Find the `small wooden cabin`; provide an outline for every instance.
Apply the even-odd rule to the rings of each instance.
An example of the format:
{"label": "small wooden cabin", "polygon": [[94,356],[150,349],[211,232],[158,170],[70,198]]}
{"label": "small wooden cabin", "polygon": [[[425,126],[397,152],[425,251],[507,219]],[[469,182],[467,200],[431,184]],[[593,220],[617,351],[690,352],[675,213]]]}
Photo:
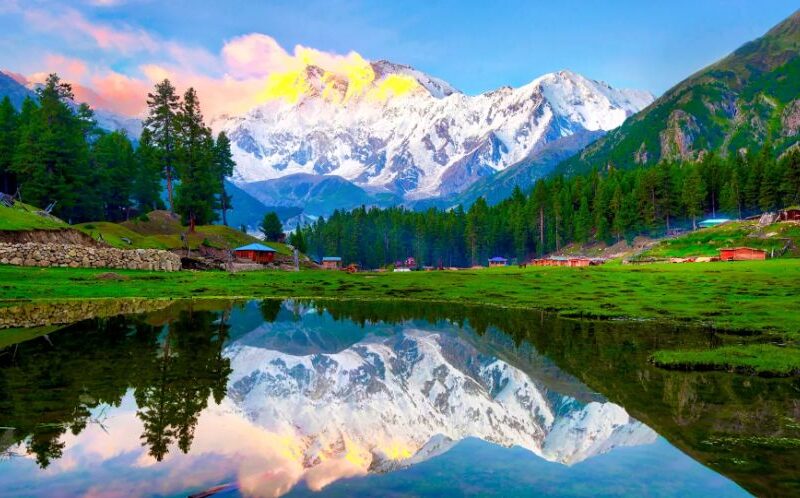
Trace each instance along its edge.
{"label": "small wooden cabin", "polygon": [[342,261],[341,257],[323,257],[321,262],[323,269],[336,270],[340,269]]}
{"label": "small wooden cabin", "polygon": [[789,208],[780,212],[780,216],[779,217],[780,221],[800,221],[800,208]]}
{"label": "small wooden cabin", "polygon": [[744,247],[738,247],[734,248],[724,248],[720,249],[720,261],[734,261],[757,260],[766,260],[766,251],[759,249]]}
{"label": "small wooden cabin", "polygon": [[488,259],[489,267],[502,267],[507,266],[508,262],[509,261],[505,258],[496,256],[492,258]]}
{"label": "small wooden cabin", "polygon": [[234,249],[235,256],[238,258],[251,260],[257,263],[265,264],[273,262],[276,251],[272,248],[258,243],[251,244]]}

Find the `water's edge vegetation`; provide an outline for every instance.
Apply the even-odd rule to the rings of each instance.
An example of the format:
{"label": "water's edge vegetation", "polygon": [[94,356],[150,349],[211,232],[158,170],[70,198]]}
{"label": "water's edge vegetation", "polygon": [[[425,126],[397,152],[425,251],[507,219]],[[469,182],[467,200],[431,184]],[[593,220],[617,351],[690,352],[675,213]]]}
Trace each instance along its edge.
{"label": "water's edge vegetation", "polygon": [[347,274],[342,272],[264,272],[229,274],[222,272],[183,272],[176,274],[136,271],[120,271],[110,280],[104,270],[46,268],[0,267],[0,307],[27,302],[43,303],[61,300],[227,298],[320,298],[346,300],[397,300],[462,304],[545,311],[564,317],[594,320],[644,320],[667,324],[681,324],[715,331],[723,340],[719,346],[696,351],[676,351],[656,352],[650,360],[661,367],[687,369],[714,369],[783,376],[800,373],[800,318],[793,308],[800,289],[800,260],[775,261],[729,264],[651,265],[634,268],[618,265],[584,269],[556,268],[511,268],[450,272],[374,273]]}

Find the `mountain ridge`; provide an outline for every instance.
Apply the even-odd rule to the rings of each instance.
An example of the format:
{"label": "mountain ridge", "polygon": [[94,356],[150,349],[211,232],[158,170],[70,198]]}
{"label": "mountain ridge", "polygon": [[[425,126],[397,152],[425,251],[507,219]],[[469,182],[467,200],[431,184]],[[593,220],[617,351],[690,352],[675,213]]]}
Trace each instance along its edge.
{"label": "mountain ridge", "polygon": [[655,164],[662,159],[677,160],[695,160],[708,151],[715,151],[725,155],[741,150],[748,150],[770,141],[780,150],[787,148],[797,141],[796,137],[800,126],[800,39],[800,9],[759,38],[746,43],[718,61],[696,72],[675,85],[645,109],[606,136],[589,145],[578,154],[560,164],[556,170],[560,173],[572,174],[611,164],[617,167],[630,167]]}
{"label": "mountain ridge", "polygon": [[[225,130],[231,138],[237,166],[232,181],[258,198],[257,193],[244,185],[299,174],[340,177],[372,195],[382,194],[413,206],[414,201],[454,197],[481,180],[548,149],[548,144],[562,140],[564,153],[577,151],[585,141],[573,146],[568,138],[574,135],[594,138],[599,134],[613,128],[654,99],[648,92],[618,89],[567,70],[546,74],[519,88],[504,87],[475,96],[467,96],[446,83],[406,66],[381,61],[370,63],[371,82],[354,91],[350,81],[311,65],[295,75],[293,86],[242,116],[221,118],[211,125],[217,130]],[[556,162],[547,152],[539,157],[542,175]],[[363,204],[380,205],[381,201],[362,199],[348,208]],[[413,75],[413,82],[404,79],[388,84],[399,70],[403,79]],[[262,198],[262,202],[277,204],[281,198]],[[384,93],[386,85],[398,89],[396,93]],[[310,214],[328,215],[330,211]]]}

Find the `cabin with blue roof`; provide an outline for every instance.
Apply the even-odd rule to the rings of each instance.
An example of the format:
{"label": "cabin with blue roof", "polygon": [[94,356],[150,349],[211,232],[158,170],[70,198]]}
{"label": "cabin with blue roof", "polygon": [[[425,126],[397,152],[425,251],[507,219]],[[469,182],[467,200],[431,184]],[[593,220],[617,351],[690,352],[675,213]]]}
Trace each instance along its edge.
{"label": "cabin with blue roof", "polygon": [[507,266],[508,262],[509,261],[505,258],[497,256],[493,257],[488,260],[489,264],[489,267],[502,267]]}
{"label": "cabin with blue roof", "polygon": [[325,269],[340,269],[341,265],[342,257],[337,257],[327,256],[322,258],[322,267]]}
{"label": "cabin with blue roof", "polygon": [[253,243],[234,249],[234,253],[237,258],[252,260],[257,263],[266,264],[273,262],[276,250],[268,246],[258,243]]}

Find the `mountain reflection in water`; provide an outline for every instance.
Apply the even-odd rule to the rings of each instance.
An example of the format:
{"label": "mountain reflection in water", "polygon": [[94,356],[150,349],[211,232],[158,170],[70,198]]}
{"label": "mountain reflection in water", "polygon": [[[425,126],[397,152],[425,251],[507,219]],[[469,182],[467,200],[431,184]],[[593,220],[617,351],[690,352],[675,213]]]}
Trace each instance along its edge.
{"label": "mountain reflection in water", "polygon": [[[0,461],[1,496],[71,496],[77,494],[112,496],[183,495],[215,490],[217,495],[278,496],[289,493],[372,494],[504,494],[509,476],[529,491],[554,486],[562,494],[615,494],[629,492],[678,495],[707,493],[744,494],[743,489],[676,450],[651,429],[559,367],[530,342],[521,340],[521,331],[553,324],[542,315],[492,311],[383,304],[262,301],[245,303],[181,303],[140,315],[90,319],[4,348],[0,356],[0,446],[6,458]],[[470,482],[470,476],[505,461],[479,482]],[[469,460],[471,454],[491,461]],[[519,473],[526,465],[534,474]],[[449,480],[441,481],[444,467]]]}

